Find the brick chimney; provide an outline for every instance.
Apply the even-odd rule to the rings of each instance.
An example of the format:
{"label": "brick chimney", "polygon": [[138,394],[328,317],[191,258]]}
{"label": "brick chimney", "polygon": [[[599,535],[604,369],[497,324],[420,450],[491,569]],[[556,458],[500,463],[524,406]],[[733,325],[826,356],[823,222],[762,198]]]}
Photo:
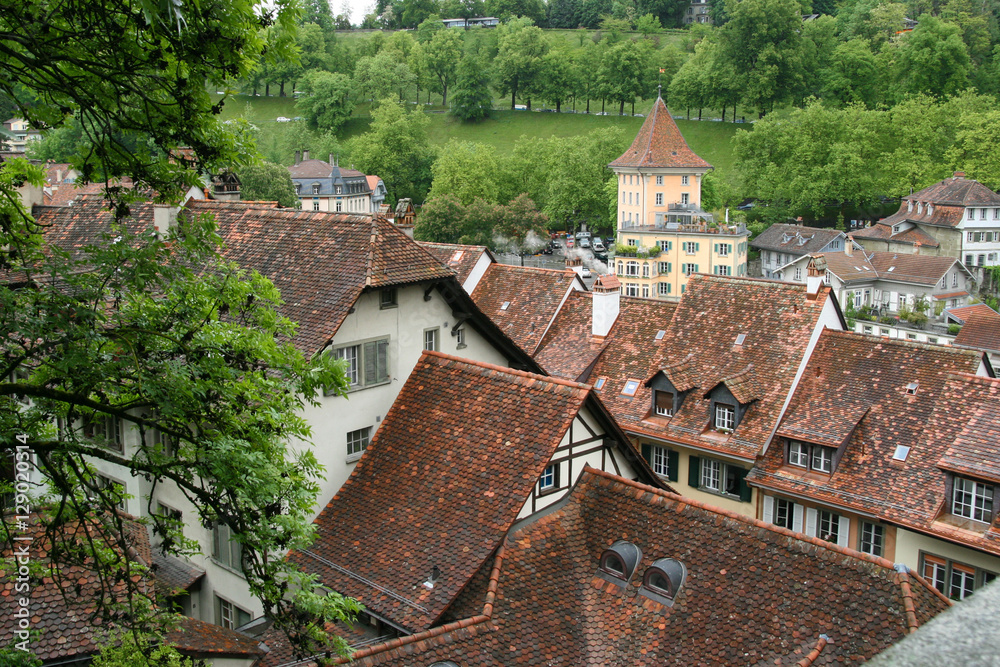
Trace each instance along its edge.
{"label": "brick chimney", "polygon": [[807,279],[806,284],[807,288],[806,292],[808,300],[816,300],[823,283],[827,268],[827,264],[824,256],[820,255],[811,258],[807,265]]}
{"label": "brick chimney", "polygon": [[953,174],[953,179],[960,178],[965,178],[965,172],[963,171],[955,171]]}
{"label": "brick chimney", "polygon": [[301,152],[297,149],[294,154],[294,164],[296,165],[300,164],[301,160]]}
{"label": "brick chimney", "polygon": [[582,277],[583,261],[581,257],[575,254],[567,256],[565,264],[567,269],[572,269],[577,275]]}
{"label": "brick chimney", "polygon": [[606,337],[619,315],[620,309],[620,283],[614,274],[603,274],[596,279],[592,289],[592,335],[596,337]]}

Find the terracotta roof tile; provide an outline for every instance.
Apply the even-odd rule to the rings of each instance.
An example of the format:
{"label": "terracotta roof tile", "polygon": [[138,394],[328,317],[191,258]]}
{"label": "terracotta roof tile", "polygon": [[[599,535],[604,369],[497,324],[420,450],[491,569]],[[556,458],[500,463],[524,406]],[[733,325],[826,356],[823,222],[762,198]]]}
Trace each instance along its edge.
{"label": "terracotta roof tile", "polygon": [[176,628],[164,634],[164,641],[174,646],[185,655],[204,658],[219,658],[228,657],[247,658],[264,655],[264,651],[258,640],[227,628],[188,617],[180,617]]}
{"label": "terracotta roof tile", "polygon": [[886,252],[869,253],[869,261],[871,265],[879,274],[881,278],[930,285],[936,284],[959,261],[953,257],[905,254]]}
{"label": "terracotta roof tile", "polygon": [[[534,355],[535,359],[550,375],[575,380],[583,379],[588,369],[608,343],[609,338],[600,339],[593,336],[592,316],[593,312],[592,292],[571,291],[544,338],[539,344]],[[623,305],[628,299],[622,298]]]}
{"label": "terracotta roof tile", "polygon": [[[294,342],[305,354],[311,354],[323,348],[334,335],[362,291],[452,277],[454,273],[387,221],[378,217],[280,209],[272,203],[201,201],[191,200],[186,209],[188,215],[213,214],[224,243],[223,255],[248,270],[255,270],[272,280],[282,295],[281,313],[299,325]],[[45,241],[73,250],[95,241],[107,228],[110,216],[99,197],[90,196],[71,207],[47,207],[37,213],[38,221],[50,226]],[[132,224],[145,228],[152,226],[154,206],[146,202],[131,205]]]}
{"label": "terracotta roof tile", "polygon": [[993,311],[987,312],[980,310],[967,314],[965,322],[955,339],[953,344],[957,346],[981,350],[1000,351],[1000,315]]}
{"label": "terracotta roof tile", "polygon": [[[421,357],[352,475],[316,520],[318,540],[309,552],[296,552],[290,557],[332,589],[358,599],[373,613],[413,632],[431,627],[501,541],[590,391],[588,386],[428,352]],[[422,586],[436,565],[442,575],[431,590]]]}
{"label": "terracotta roof tile", "polygon": [[472,293],[472,298],[480,309],[489,317],[519,346],[530,354],[534,353],[567,296],[577,286],[581,286],[575,273],[571,270],[555,270],[513,266],[495,263],[490,265]]}
{"label": "terracotta roof tile", "polygon": [[964,324],[972,313],[982,313],[988,316],[995,316],[1000,318],[1000,314],[989,306],[984,303],[979,303],[970,305],[951,308],[946,308],[944,312],[959,323]]}
{"label": "terracotta roof tile", "polygon": [[456,271],[460,282],[465,283],[481,257],[485,254],[492,262],[496,262],[488,248],[484,246],[453,244],[444,244],[424,242],[417,243],[437,258],[439,262]]}
{"label": "terracotta roof tile", "polygon": [[948,443],[946,448],[937,465],[944,469],[1000,484],[1000,382],[991,379],[957,376],[949,379],[940,407],[955,408],[955,433],[942,434]]}
{"label": "terracotta roof tile", "polygon": [[[815,300],[807,298],[805,286],[776,281],[732,278],[697,274],[690,277],[685,294],[666,321],[651,314],[628,326],[641,327],[641,334],[626,336],[628,342],[619,346],[615,340],[624,315],[613,330],[606,350],[596,364],[590,377],[607,376],[610,381],[601,396],[623,428],[630,432],[750,459],[755,457],[769,438],[830,293],[825,288]],[[710,401],[702,396],[720,383],[743,373],[748,366],[753,366],[753,379],[744,398],[756,397],[732,435],[724,436],[708,429]],[[691,388],[680,409],[670,420],[648,420],[652,406],[651,388],[642,385],[632,398],[621,393],[626,379],[646,381],[662,370],[685,389]],[[666,330],[661,342],[654,341],[658,330]],[[736,346],[738,335],[747,334],[743,344]]]}
{"label": "terracotta roof tile", "polygon": [[[972,416],[947,405],[947,386],[953,373],[977,373],[982,354],[956,348],[826,330],[821,335],[778,431],[780,435],[831,446],[847,442],[835,471],[828,479],[805,478],[796,468],[785,464],[784,442],[775,440],[747,478],[756,486],[808,497],[822,504],[833,505],[879,517],[884,521],[925,531],[931,530],[945,496],[945,476],[937,466],[943,452],[954,441],[956,424],[963,423]],[[893,460],[899,445],[911,448],[903,461]]]}
{"label": "terracotta roof tile", "polygon": [[934,203],[935,207],[946,205],[957,206],[976,206],[980,205],[993,206],[1000,205],[1000,196],[989,188],[977,181],[959,176],[954,176],[945,179],[903,198],[904,206],[906,201]]}
{"label": "terracotta roof tile", "polygon": [[657,98],[632,144],[626,152],[608,165],[612,167],[686,167],[697,169],[712,169],[711,165],[694,153],[687,144],[661,98]]}
{"label": "terracotta roof tile", "polygon": [[[811,655],[816,664],[859,664],[908,634],[911,629],[950,606],[918,577],[896,573],[890,562],[829,544],[728,511],[718,509],[588,468],[562,508],[526,525],[509,536],[502,560],[491,614],[472,617],[443,633],[434,631],[373,648],[352,665],[426,665],[445,659],[469,667],[563,664],[581,665],[794,664]],[[678,558],[687,568],[687,577],[671,608],[637,594],[645,571],[658,557]],[[643,556],[631,581],[624,589],[595,577],[602,551],[618,539],[627,539],[641,548]]]}
{"label": "terracotta roof tile", "polygon": [[205,571],[178,557],[163,554],[158,551],[152,555],[153,571],[157,585],[165,594],[170,595],[182,591],[186,591],[204,575]]}

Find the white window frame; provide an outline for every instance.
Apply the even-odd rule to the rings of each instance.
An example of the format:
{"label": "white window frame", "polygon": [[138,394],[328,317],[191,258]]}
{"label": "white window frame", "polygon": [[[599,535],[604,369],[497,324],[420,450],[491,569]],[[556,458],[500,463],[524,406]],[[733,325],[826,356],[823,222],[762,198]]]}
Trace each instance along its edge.
{"label": "white window frame", "polygon": [[655,194],[655,205],[658,206],[662,206],[663,204],[663,193],[658,192],[656,193]]}
{"label": "white window frame", "polygon": [[625,264],[625,271],[624,275],[628,276],[639,277],[639,263],[636,261],[627,261]]}
{"label": "white window frame", "polygon": [[352,462],[360,459],[370,444],[373,429],[370,425],[362,428],[347,432],[346,437],[346,443],[347,461]]}
{"label": "white window frame", "polygon": [[859,529],[858,551],[879,557],[883,556],[885,548],[885,526],[867,521],[861,521]]}
{"label": "white window frame", "polygon": [[539,492],[542,493],[553,490],[557,488],[557,468],[558,464],[549,464],[543,471],[539,479]]}
{"label": "white window frame", "polygon": [[242,544],[237,540],[233,536],[231,527],[224,523],[219,522],[213,528],[212,559],[217,563],[225,568],[242,575],[243,569],[243,553]]}
{"label": "white window frame", "polygon": [[716,429],[723,429],[731,431],[735,429],[736,419],[736,410],[735,406],[722,403],[715,403],[715,412],[713,421]]}
{"label": "white window frame", "polygon": [[689,200],[690,198],[689,193],[681,193],[681,205],[685,205],[689,204]]}
{"label": "white window frame", "polygon": [[[253,620],[252,614],[226,599],[216,595],[217,625],[228,629],[233,630]],[[245,615],[248,620],[244,623],[239,622],[241,613]]]}
{"label": "white window frame", "polygon": [[987,484],[956,475],[953,480],[953,486],[951,502],[951,514],[984,523],[991,523],[993,518],[993,505],[994,489],[993,485]]}
{"label": "white window frame", "polygon": [[650,465],[656,475],[665,478],[669,478],[669,456],[670,450],[664,447],[656,445],[652,445]]}
{"label": "white window frame", "polygon": [[684,186],[690,185],[690,179],[689,175],[682,175],[681,178],[681,185]]}
{"label": "white window frame", "polygon": [[[655,184],[659,186],[663,186],[663,175],[656,175],[656,177]],[[1000,209],[997,210],[1000,211]]]}
{"label": "white window frame", "polygon": [[426,351],[439,351],[439,328],[435,327],[436,328],[425,329],[424,334],[423,349]]}
{"label": "white window frame", "polygon": [[692,255],[697,254],[697,242],[688,241],[683,243],[683,247],[685,254]]}
{"label": "white window frame", "polygon": [[[343,359],[347,361],[346,377],[350,385],[350,391],[385,384],[391,381],[389,370],[389,338],[381,337],[335,348],[334,355],[339,359]],[[371,353],[376,355],[374,374],[370,375],[368,371],[368,357]],[[383,368],[380,369],[380,356]]]}

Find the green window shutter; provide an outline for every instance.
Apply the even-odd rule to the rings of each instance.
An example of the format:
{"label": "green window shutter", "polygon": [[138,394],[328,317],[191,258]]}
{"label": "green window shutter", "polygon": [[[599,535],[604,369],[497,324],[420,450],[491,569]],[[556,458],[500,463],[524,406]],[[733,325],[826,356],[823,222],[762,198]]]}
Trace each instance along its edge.
{"label": "green window shutter", "polygon": [[641,446],[641,453],[642,457],[646,462],[651,464],[651,458],[652,446],[644,442]]}
{"label": "green window shutter", "polygon": [[698,273],[699,271],[700,266],[696,264],[694,267],[694,273]]}
{"label": "green window shutter", "polygon": [[714,244],[714,251],[717,255],[719,252],[719,248],[720,244]]}
{"label": "green window shutter", "polygon": [[752,488],[747,483],[745,479],[749,471],[740,468],[737,476],[739,481],[739,490],[741,502],[751,502],[752,494]]}
{"label": "green window shutter", "polygon": [[695,251],[698,252],[700,251],[700,242],[696,242],[695,245]]}
{"label": "green window shutter", "polygon": [[682,273],[683,275],[687,275],[687,264],[685,263],[686,264],[682,264]]}
{"label": "green window shutter", "polygon": [[672,250],[672,241],[669,241],[667,242],[668,246],[668,251],[671,250]]}
{"label": "green window shutter", "polygon": [[698,488],[700,484],[700,458],[690,454],[689,459],[689,467],[688,484],[693,488]]}
{"label": "green window shutter", "polygon": [[668,450],[668,481],[674,482],[678,482],[679,457],[679,453],[672,450]]}
{"label": "green window shutter", "polygon": [[672,272],[672,263],[668,262],[667,265],[667,272],[668,274]]}
{"label": "green window shutter", "polygon": [[671,283],[667,283],[667,293],[670,294],[672,290],[672,286]]}

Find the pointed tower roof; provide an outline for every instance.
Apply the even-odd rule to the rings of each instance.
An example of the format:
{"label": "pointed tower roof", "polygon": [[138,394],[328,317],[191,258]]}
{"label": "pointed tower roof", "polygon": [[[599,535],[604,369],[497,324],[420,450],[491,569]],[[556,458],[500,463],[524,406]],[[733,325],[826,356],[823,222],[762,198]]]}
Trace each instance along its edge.
{"label": "pointed tower roof", "polygon": [[687,144],[661,98],[658,97],[635,139],[627,151],[608,165],[612,167],[663,167],[709,169],[713,167],[692,151]]}

